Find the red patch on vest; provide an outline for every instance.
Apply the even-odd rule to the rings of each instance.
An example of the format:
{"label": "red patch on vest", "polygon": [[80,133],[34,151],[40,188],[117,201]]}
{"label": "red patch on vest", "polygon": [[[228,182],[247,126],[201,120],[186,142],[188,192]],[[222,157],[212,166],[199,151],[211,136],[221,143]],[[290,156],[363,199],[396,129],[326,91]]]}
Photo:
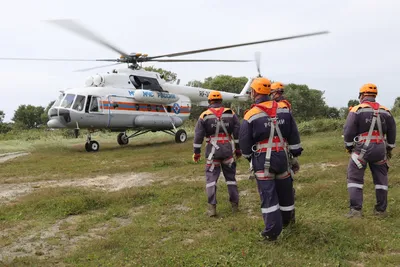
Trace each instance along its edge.
{"label": "red patch on vest", "polygon": [[380,106],[380,104],[376,102],[372,102],[366,101],[364,102],[362,102],[370,106],[375,110],[378,110]]}
{"label": "red patch on vest", "polygon": [[270,108],[268,108],[264,106],[259,104],[258,104],[253,105],[259,108],[266,113],[269,117],[273,118],[276,117],[276,116],[278,105],[276,101],[273,101],[272,107]]}
{"label": "red patch on vest", "polygon": [[221,118],[222,115],[224,111],[224,107],[220,107],[222,108],[219,108],[219,110],[217,110],[213,108],[209,108],[209,109],[217,118]]}

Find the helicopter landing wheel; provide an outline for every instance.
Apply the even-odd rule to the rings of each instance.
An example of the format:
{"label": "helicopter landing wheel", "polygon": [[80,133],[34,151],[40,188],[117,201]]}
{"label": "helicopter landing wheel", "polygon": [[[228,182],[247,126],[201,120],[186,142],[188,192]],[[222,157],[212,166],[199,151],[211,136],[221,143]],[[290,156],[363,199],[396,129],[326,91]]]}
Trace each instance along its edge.
{"label": "helicopter landing wheel", "polygon": [[98,151],[100,147],[98,142],[96,141],[90,141],[86,143],[85,144],[85,148],[87,152],[96,152]]}
{"label": "helicopter landing wheel", "polygon": [[187,139],[187,134],[185,130],[182,129],[178,130],[175,134],[175,141],[178,143],[184,143]]}
{"label": "helicopter landing wheel", "polygon": [[119,133],[117,137],[117,141],[119,145],[127,145],[129,143],[129,139],[127,135],[124,133]]}

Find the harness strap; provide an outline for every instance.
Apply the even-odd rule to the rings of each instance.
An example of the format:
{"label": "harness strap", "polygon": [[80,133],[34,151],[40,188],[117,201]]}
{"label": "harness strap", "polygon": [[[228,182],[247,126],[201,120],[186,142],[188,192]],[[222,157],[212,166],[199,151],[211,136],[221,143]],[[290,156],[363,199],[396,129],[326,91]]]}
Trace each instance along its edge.
{"label": "harness strap", "polygon": [[279,147],[282,147],[285,152],[287,158],[288,166],[289,168],[289,162],[288,155],[283,137],[279,128],[279,126],[277,123],[277,111],[278,105],[276,101],[271,102],[273,103],[271,108],[266,108],[265,106],[257,104],[253,105],[263,112],[270,118],[271,124],[270,134],[268,139],[268,143],[266,145],[266,157],[264,165],[265,175],[267,178],[269,171],[270,163],[272,148],[273,147],[274,135],[275,131],[277,132],[279,139]]}
{"label": "harness strap", "polygon": [[[209,108],[209,109],[216,117],[216,129],[215,134],[214,136],[210,136],[209,141],[210,142],[212,146],[211,151],[207,159],[207,166],[210,166],[209,170],[211,173],[216,165],[216,164],[214,160],[213,159],[215,152],[215,151],[219,149],[219,146],[217,145],[219,137],[219,133],[220,127],[222,128],[225,133],[225,134],[231,141],[230,136],[222,120],[221,119],[223,113],[225,109],[226,108],[222,107],[217,110],[213,108]],[[231,166],[232,162],[228,165]],[[233,143],[232,146],[234,147]]]}
{"label": "harness strap", "polygon": [[[374,111],[372,121],[369,129],[368,134],[365,138],[363,135],[362,140],[366,140],[365,141],[358,156],[358,157],[353,153],[351,157],[358,167],[361,170],[362,166],[361,162],[363,162],[363,158],[372,139],[373,134],[375,126],[375,124],[377,124],[379,135],[379,139],[377,140],[384,140],[382,128],[382,124],[379,112],[379,107],[380,107],[379,103],[366,101],[364,103],[370,106]],[[385,147],[385,160],[386,158],[386,145]]]}

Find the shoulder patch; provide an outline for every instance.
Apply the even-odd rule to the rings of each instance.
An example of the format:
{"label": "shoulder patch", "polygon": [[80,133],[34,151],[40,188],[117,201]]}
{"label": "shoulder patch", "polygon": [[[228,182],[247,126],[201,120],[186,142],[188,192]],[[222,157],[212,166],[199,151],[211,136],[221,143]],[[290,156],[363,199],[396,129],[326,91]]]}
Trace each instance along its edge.
{"label": "shoulder patch", "polygon": [[235,114],[233,110],[229,108],[224,108],[223,114],[224,113],[233,114]]}
{"label": "shoulder patch", "polygon": [[200,116],[200,119],[203,119],[205,116],[210,115],[213,113],[209,110],[204,111]]}
{"label": "shoulder patch", "polygon": [[253,116],[257,114],[261,113],[261,110],[257,108],[254,107],[252,108],[247,112],[246,113],[244,117],[244,120],[248,120]]}
{"label": "shoulder patch", "polygon": [[380,105],[379,109],[380,107],[380,109],[384,109],[385,111],[390,112],[390,109],[389,109],[384,106]]}
{"label": "shoulder patch", "polygon": [[350,111],[351,112],[356,112],[360,109],[362,108],[366,108],[371,107],[367,104],[363,103],[358,105],[357,105],[353,107]]}
{"label": "shoulder patch", "polygon": [[288,104],[287,103],[283,101],[279,101],[278,104],[278,108],[290,108]]}

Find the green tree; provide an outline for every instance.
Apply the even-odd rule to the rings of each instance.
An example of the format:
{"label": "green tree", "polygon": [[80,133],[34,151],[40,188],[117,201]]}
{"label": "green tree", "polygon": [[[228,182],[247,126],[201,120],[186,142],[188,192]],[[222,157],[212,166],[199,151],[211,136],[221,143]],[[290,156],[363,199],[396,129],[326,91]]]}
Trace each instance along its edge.
{"label": "green tree", "polygon": [[[240,93],[247,82],[249,78],[243,77],[235,77],[228,75],[218,75],[214,77],[208,77],[204,79],[204,81],[193,80],[185,84],[188,86],[205,88],[206,89],[236,93]],[[251,105],[250,101],[247,103],[232,103],[225,100],[223,103],[225,107],[229,107],[233,109],[239,116],[243,116],[244,110]],[[191,117],[192,118],[196,119],[207,107],[192,106]]]}
{"label": "green tree", "polygon": [[329,118],[337,119],[340,118],[340,110],[334,107],[328,107],[327,110],[326,117]]}
{"label": "green tree", "polygon": [[145,70],[148,71],[156,72],[160,74],[161,78],[162,78],[168,82],[172,82],[176,81],[177,77],[177,74],[173,72],[160,68],[156,68],[153,66],[147,66],[149,67],[144,67]]}
{"label": "green tree", "polygon": [[292,112],[294,117],[299,121],[309,120],[314,119],[328,117],[329,112],[329,108],[326,104],[323,96],[324,92],[319,90],[314,89],[310,89],[307,85],[300,85],[291,83],[286,86],[285,91],[285,96],[292,105]]}
{"label": "green tree", "polygon": [[397,97],[394,102],[393,108],[391,110],[392,114],[396,116],[399,116],[400,114],[400,97]]}
{"label": "green tree", "polygon": [[348,105],[346,106],[350,107],[353,107],[360,104],[359,101],[360,100],[353,99],[348,101]]}
{"label": "green tree", "polygon": [[0,133],[6,133],[12,130],[11,124],[10,123],[6,123],[2,122],[4,121],[5,114],[1,109],[0,112]]}
{"label": "green tree", "polygon": [[29,129],[36,128],[43,124],[42,117],[43,112],[44,114],[44,107],[40,106],[26,105],[20,105],[15,112],[13,117],[12,119],[15,123],[17,127],[25,129]]}
{"label": "green tree", "polygon": [[46,124],[47,123],[49,119],[48,116],[48,112],[49,110],[55,102],[56,101],[51,101],[47,106],[43,113],[41,115],[41,120],[42,124]]}
{"label": "green tree", "polygon": [[3,122],[5,116],[5,113],[1,110],[0,111],[0,123],[4,123]]}

